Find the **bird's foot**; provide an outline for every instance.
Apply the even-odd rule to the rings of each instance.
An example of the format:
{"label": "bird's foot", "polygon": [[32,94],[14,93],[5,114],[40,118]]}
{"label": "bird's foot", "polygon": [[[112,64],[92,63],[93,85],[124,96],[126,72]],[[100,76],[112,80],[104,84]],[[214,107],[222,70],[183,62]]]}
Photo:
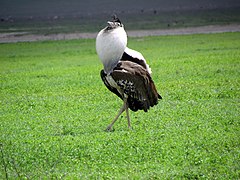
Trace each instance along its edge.
{"label": "bird's foot", "polygon": [[132,126],[128,126],[129,131],[130,130],[133,130]]}
{"label": "bird's foot", "polygon": [[112,125],[111,124],[108,126],[107,127],[105,130],[107,132],[111,132],[115,130],[112,129]]}

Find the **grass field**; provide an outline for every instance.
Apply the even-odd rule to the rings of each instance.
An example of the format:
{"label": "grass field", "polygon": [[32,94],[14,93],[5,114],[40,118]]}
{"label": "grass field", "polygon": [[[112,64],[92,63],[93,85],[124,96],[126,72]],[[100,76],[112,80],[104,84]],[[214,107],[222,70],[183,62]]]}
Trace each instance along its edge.
{"label": "grass field", "polygon": [[0,44],[0,62],[1,82],[0,101],[1,105],[0,140],[0,179],[91,179],[238,179],[240,175],[240,115],[239,111],[240,103],[240,33],[225,33],[221,34],[170,36],[135,38],[129,40],[129,47],[141,51],[152,68],[154,81],[163,99],[159,104],[146,113],[142,112],[130,113],[132,121],[133,130],[128,130],[125,115],[118,120],[114,127],[114,132],[108,133],[104,130],[123,103],[115,95],[108,91],[101,81],[99,73],[102,68],[95,51],[95,40],[47,41],[43,42]]}

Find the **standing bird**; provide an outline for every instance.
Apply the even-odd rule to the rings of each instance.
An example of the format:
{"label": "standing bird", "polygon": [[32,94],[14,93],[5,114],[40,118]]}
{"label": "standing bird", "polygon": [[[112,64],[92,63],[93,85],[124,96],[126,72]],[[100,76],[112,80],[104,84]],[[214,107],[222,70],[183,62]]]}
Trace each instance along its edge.
{"label": "standing bird", "polygon": [[115,15],[112,21],[108,21],[108,26],[101,30],[98,34],[96,40],[96,50],[100,60],[103,64],[104,68],[100,73],[102,80],[106,86],[110,91],[114,93],[123,100],[123,105],[117,115],[109,126],[107,126],[106,131],[111,131],[112,127],[121,114],[126,111],[128,123],[128,127],[131,128],[131,124],[128,110],[129,108],[133,111],[143,110],[147,112],[149,108],[157,104],[159,99],[163,99],[158,93],[151,77],[151,70],[149,66],[144,58],[141,53],[138,52],[127,47],[127,35],[121,22]]}

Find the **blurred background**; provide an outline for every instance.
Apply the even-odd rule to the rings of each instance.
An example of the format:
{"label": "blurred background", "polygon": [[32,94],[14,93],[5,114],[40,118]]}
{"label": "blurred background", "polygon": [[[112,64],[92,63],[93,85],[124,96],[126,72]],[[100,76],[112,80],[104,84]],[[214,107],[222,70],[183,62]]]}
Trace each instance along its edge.
{"label": "blurred background", "polygon": [[72,0],[19,0],[0,0],[0,33],[11,32],[24,32],[41,34],[62,33],[85,32],[95,32],[106,25],[106,21],[110,19],[112,14],[117,14],[123,23],[124,23],[127,30],[140,29],[167,29],[183,27],[190,27],[208,25],[218,25],[235,23],[235,24],[240,22],[240,0],[193,0],[140,0],[90,0],[86,1]]}

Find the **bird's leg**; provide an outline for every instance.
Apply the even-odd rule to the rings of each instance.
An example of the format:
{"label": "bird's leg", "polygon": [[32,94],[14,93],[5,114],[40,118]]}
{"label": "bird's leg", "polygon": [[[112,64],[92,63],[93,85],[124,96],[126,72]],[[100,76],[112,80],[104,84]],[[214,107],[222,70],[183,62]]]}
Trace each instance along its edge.
{"label": "bird's leg", "polygon": [[132,129],[131,124],[129,113],[128,108],[127,106],[125,110],[126,110],[126,111],[128,123],[128,128],[131,129]]}
{"label": "bird's leg", "polygon": [[113,120],[111,124],[107,126],[106,131],[111,131],[112,127],[119,117],[125,110],[126,106],[125,105],[125,101],[123,105],[119,111],[119,112],[115,118]]}
{"label": "bird's leg", "polygon": [[128,107],[127,98],[124,99],[124,104],[127,117],[128,123],[128,128],[131,129],[131,123],[129,113]]}

